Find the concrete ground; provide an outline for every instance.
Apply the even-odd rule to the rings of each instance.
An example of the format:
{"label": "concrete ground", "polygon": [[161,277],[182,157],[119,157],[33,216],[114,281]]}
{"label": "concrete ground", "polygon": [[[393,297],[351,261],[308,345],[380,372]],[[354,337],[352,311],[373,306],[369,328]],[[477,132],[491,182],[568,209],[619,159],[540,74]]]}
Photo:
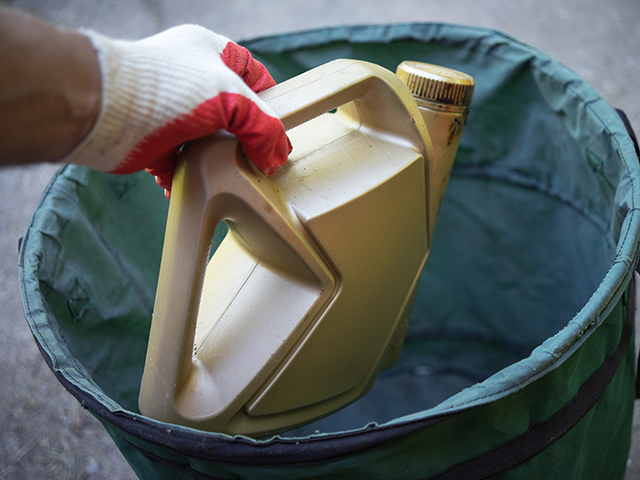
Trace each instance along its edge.
{"label": "concrete ground", "polygon": [[[538,48],[569,66],[590,83],[612,105],[625,109],[633,125],[640,131],[640,30],[636,24],[640,15],[640,2],[633,0],[470,0],[447,2],[432,0],[318,0],[311,2],[276,0],[261,2],[254,0],[217,1],[197,0],[0,0],[4,4],[13,5],[55,22],[73,27],[89,27],[108,35],[126,38],[139,38],[180,23],[198,23],[234,39],[241,39],[324,26],[420,21],[439,21],[495,28]],[[0,377],[4,386],[0,390],[0,479],[133,479],[134,474],[97,421],[78,406],[76,402],[57,382],[40,357],[23,317],[17,277],[17,241],[24,231],[44,187],[55,170],[55,165],[0,168],[0,170],[0,325]],[[626,480],[640,479],[640,416],[636,414],[633,443]]]}

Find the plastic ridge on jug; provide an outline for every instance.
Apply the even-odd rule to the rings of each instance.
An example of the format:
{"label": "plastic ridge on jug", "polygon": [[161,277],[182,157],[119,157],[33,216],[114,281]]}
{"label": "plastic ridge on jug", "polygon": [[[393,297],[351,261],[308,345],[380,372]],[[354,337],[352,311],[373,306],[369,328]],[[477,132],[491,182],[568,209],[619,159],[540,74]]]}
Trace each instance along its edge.
{"label": "plastic ridge on jug", "polygon": [[[141,412],[154,419],[222,433],[261,436],[286,430],[329,414],[361,397],[370,389],[379,371],[392,365],[400,352],[420,275],[430,249],[431,236],[457,145],[447,108],[419,108],[411,92],[399,76],[379,66],[355,60],[336,60],[282,83],[260,94],[283,121],[294,147],[286,166],[270,178],[263,175],[243,156],[237,139],[223,132],[187,145],[175,171],[153,319],[139,401]],[[212,240],[216,227],[224,222],[229,230],[209,260]],[[452,116],[464,115],[467,104]]]}

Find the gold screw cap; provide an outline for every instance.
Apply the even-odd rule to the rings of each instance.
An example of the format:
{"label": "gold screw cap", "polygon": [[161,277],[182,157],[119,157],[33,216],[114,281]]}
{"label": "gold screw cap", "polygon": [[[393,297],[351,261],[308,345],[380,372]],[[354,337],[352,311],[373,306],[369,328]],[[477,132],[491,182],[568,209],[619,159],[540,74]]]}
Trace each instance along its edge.
{"label": "gold screw cap", "polygon": [[396,73],[410,89],[414,96],[423,100],[451,105],[464,106],[470,105],[472,99],[474,87],[474,79],[469,75],[449,68],[416,61],[404,61],[397,68]]}

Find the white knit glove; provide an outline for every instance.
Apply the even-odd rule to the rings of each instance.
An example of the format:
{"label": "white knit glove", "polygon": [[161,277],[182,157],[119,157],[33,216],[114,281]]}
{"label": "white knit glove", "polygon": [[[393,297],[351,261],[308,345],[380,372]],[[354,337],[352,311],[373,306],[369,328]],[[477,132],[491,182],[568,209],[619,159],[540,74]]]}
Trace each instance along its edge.
{"label": "white knit glove", "polygon": [[91,31],[85,31],[97,52],[102,78],[102,103],[99,118],[88,136],[64,161],[88,166],[101,171],[124,174],[145,169],[156,177],[157,183],[169,193],[179,147],[186,142],[223,129],[237,136],[247,157],[264,173],[271,174],[285,163],[291,147],[282,124],[273,111],[254,94],[276,84],[261,62],[254,60],[248,50],[202,27],[186,25],[173,28],[151,37],[137,41],[113,40]]}

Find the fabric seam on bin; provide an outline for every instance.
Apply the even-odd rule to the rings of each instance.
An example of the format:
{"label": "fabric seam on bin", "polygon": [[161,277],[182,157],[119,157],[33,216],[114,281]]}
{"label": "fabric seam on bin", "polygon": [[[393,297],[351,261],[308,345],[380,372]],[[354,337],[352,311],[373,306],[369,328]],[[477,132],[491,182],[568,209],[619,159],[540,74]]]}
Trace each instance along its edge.
{"label": "fabric seam on bin", "polygon": [[[96,238],[108,257],[120,269],[134,289],[138,297],[147,310],[152,312],[154,300],[149,298],[133,274],[127,269],[119,256],[112,247],[94,227],[91,220],[80,201],[69,193],[67,189],[62,186],[55,186],[54,193],[63,198],[76,208],[88,225],[91,225],[90,233]],[[64,230],[65,226],[63,226],[61,232]]]}

